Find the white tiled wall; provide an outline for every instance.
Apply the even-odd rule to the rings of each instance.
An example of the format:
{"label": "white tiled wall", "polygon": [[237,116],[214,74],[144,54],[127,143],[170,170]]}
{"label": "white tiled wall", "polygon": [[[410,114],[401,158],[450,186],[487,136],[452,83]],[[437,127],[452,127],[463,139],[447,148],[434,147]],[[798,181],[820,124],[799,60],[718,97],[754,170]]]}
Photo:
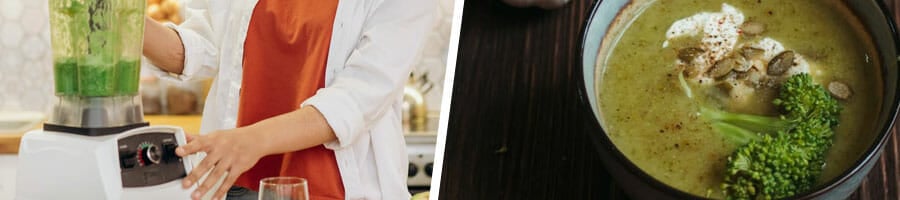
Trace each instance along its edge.
{"label": "white tiled wall", "polygon": [[[54,100],[52,76],[52,60],[50,46],[48,11],[47,0],[0,0],[0,111],[9,110],[25,110],[46,112]],[[0,199],[13,199],[15,188],[15,179],[17,159],[16,154],[0,154]]]}
{"label": "white tiled wall", "polygon": [[46,112],[53,100],[52,63],[50,47],[48,11],[47,0],[0,0],[0,110],[25,110]]}

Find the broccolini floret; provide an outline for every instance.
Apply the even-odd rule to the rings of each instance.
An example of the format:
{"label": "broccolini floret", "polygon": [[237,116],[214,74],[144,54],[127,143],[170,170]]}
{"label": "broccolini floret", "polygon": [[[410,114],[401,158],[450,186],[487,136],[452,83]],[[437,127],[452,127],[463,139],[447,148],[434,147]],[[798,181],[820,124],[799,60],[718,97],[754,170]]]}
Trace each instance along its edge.
{"label": "broccolini floret", "polygon": [[832,128],[837,125],[841,108],[836,100],[821,86],[813,82],[809,74],[798,74],[790,77],[781,86],[778,97],[772,103],[784,112],[778,117],[771,117],[734,113],[709,109],[701,109],[701,114],[712,121],[713,127],[724,136],[734,142],[742,145],[729,156],[726,166],[725,180],[722,187],[728,199],[775,199],[789,197],[812,188],[823,170],[826,152],[831,146],[834,133]]}

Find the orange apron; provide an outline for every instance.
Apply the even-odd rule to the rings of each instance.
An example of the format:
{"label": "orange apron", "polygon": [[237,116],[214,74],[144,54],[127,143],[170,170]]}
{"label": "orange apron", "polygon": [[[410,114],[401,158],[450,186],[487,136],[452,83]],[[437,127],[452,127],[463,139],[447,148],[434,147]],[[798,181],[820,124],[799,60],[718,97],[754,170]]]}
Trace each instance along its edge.
{"label": "orange apron", "polygon": [[[247,126],[262,120],[299,109],[302,102],[315,94],[318,89],[324,87],[326,64],[338,0],[280,0],[276,1],[260,0],[254,9],[244,46],[243,73],[237,127]],[[258,191],[259,182],[262,178],[278,176],[293,176],[307,179],[310,196],[314,199],[344,199],[344,190],[334,152],[320,145],[308,149],[263,157],[256,165],[238,178],[235,184]]]}

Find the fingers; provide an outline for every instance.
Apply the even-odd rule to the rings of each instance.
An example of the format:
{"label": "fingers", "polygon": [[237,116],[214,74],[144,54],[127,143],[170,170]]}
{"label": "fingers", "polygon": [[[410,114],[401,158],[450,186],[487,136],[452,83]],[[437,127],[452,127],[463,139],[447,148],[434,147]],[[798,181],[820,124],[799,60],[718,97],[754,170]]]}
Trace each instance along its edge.
{"label": "fingers", "polygon": [[235,182],[238,177],[239,173],[235,173],[229,172],[227,175],[227,177],[222,183],[216,192],[213,198],[214,199],[224,199],[225,196],[230,188]]}
{"label": "fingers", "polygon": [[194,141],[192,140],[196,137],[195,136],[188,134],[184,134],[185,136],[186,142],[188,142],[188,143],[192,141]]}
{"label": "fingers", "polygon": [[184,157],[195,153],[200,151],[204,148],[203,141],[203,140],[199,138],[195,139],[197,140],[191,139],[192,141],[187,143],[187,144],[179,146],[176,150],[176,154],[181,157]]}
{"label": "fingers", "polygon": [[189,188],[192,184],[196,182],[205,174],[214,167],[221,157],[221,155],[217,154],[211,154],[204,158],[198,166],[191,171],[184,179],[182,185],[183,183],[183,188]]}
{"label": "fingers", "polygon": [[[227,164],[228,162],[223,160],[218,163],[204,181],[195,191],[191,196],[198,199],[202,196],[207,193],[207,191],[213,188],[217,182],[224,178],[224,177],[228,171],[229,165]],[[223,189],[223,185],[219,187]]]}
{"label": "fingers", "polygon": [[[181,146],[176,149],[176,154],[183,157],[200,152],[204,152],[208,155],[182,180],[183,187],[187,189],[194,185],[198,186],[191,195],[193,199],[198,199],[208,194],[212,195],[215,199],[220,199],[226,196],[228,191],[237,179],[240,174],[259,160],[259,155],[250,152],[240,151],[240,149],[245,149],[249,146],[247,138],[243,135],[239,134],[228,134],[228,131],[223,131],[200,136],[186,136],[187,144]],[[206,176],[202,183],[200,179]],[[244,165],[249,163],[249,167]]]}

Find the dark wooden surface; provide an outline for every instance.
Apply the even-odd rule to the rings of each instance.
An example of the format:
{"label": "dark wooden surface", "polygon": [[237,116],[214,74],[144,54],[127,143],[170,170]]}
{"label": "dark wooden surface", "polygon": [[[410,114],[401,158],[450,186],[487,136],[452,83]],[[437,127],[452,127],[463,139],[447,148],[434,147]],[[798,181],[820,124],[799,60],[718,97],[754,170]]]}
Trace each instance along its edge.
{"label": "dark wooden surface", "polygon": [[[550,11],[509,8],[493,0],[465,1],[449,124],[441,186],[440,199],[610,199],[624,196],[611,182],[610,176],[605,172],[589,135],[599,133],[599,127],[578,93],[582,83],[580,75],[580,46],[583,26],[594,0],[574,0],[564,8]],[[857,199],[899,199],[898,139],[893,137],[880,160],[861,187],[851,198]],[[900,4],[887,0],[889,7],[896,9]]]}

